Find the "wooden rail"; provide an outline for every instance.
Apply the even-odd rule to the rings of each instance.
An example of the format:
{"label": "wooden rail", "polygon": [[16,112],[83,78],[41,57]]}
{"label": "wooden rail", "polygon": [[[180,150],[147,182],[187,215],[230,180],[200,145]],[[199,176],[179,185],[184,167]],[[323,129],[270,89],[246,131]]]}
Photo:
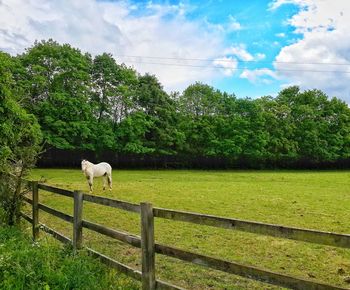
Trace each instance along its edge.
{"label": "wooden rail", "polygon": [[68,222],[73,223],[73,216],[69,215],[54,209],[43,204],[39,203],[38,202],[38,207],[39,209],[44,211],[59,218]]}
{"label": "wooden rail", "polygon": [[[207,267],[248,278],[253,278],[258,281],[267,282],[279,286],[288,287],[294,289],[344,289],[330,285],[303,279],[299,279],[276,273],[260,269],[255,267],[247,266],[237,263],[222,260],[211,257],[190,252],[160,244],[155,243],[155,252],[164,255],[193,263],[198,265]],[[141,249],[141,238],[130,234],[118,231],[87,221],[83,221],[83,227],[84,227],[128,244]]]}
{"label": "wooden rail", "polygon": [[208,267],[228,273],[233,274],[263,282],[287,288],[304,290],[305,289],[311,290],[342,289],[346,289],[339,287],[303,279],[291,277],[286,275],[260,269],[256,267],[244,265],[239,263],[227,261],[179,249],[159,244],[155,244],[155,251],[160,254],[175,258],[202,266]]}
{"label": "wooden rail", "polygon": [[[142,279],[142,272],[141,272],[130,267],[117,261],[94,250],[89,248],[86,248],[89,254],[94,257],[97,258],[103,263],[109,266],[110,267],[115,269],[137,280],[141,281]],[[172,285],[166,282],[160,280],[156,280],[156,284],[155,287],[156,289],[165,290],[184,290],[184,288]]]}
{"label": "wooden rail", "polygon": [[128,211],[133,212],[140,213],[140,205],[118,200],[108,198],[96,196],[88,194],[84,194],[83,196],[83,200],[101,205],[117,208]]}
{"label": "wooden rail", "polygon": [[350,235],[306,229],[304,229],[293,227],[288,227],[280,225],[261,223],[257,222],[207,215],[195,213],[171,210],[159,208],[154,208],[153,211],[155,217],[187,222],[203,225],[243,231],[252,233],[265,235],[284,238],[301,241],[339,247],[350,248]]}
{"label": "wooden rail", "polygon": [[82,224],[83,227],[99,233],[104,235],[118,240],[138,248],[141,248],[141,238],[127,233],[111,229],[98,224],[84,220],[83,219]]}
{"label": "wooden rail", "polygon": [[51,186],[40,183],[38,184],[38,188],[46,191],[54,193],[65,196],[73,198],[74,196],[74,192],[72,191],[67,190],[59,188],[58,188]]}
{"label": "wooden rail", "polygon": [[[142,289],[182,289],[182,288],[156,279],[155,272],[155,253],[160,254],[225,272],[283,287],[294,289],[309,289],[313,290],[340,289],[344,288],[313,281],[289,276],[242,264],[236,262],[223,260],[156,243],[154,239],[154,221],[155,217],[187,222],[229,229],[234,229],[253,233],[285,238],[301,241],[341,247],[350,248],[350,235],[296,228],[236,219],[158,208],[152,208],[152,205],[147,203],[135,204],[119,200],[95,196],[76,191],[70,191],[38,183],[32,182],[32,199],[24,196],[24,201],[32,205],[33,211],[33,218],[21,212],[22,217],[33,225],[33,237],[37,238],[36,228],[43,230],[62,242],[72,244],[75,252],[82,247],[82,229],[86,228],[141,249],[142,257],[142,268],[141,272],[99,253],[92,249],[87,248],[88,253],[97,258],[102,262],[142,282]],[[106,227],[83,219],[83,201],[90,202],[141,214],[141,237]],[[61,212],[38,202],[38,189],[40,189],[73,198],[74,204],[74,212],[73,216]],[[46,212],[73,224],[73,240],[68,238],[43,224],[38,222],[38,209]]]}

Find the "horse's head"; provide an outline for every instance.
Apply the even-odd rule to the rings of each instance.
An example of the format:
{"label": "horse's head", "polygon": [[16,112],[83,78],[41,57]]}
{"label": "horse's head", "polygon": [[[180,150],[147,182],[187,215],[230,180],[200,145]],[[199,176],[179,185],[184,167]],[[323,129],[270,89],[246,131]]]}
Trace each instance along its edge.
{"label": "horse's head", "polygon": [[86,169],[88,165],[88,161],[84,159],[81,161],[81,167],[83,172],[85,172]]}

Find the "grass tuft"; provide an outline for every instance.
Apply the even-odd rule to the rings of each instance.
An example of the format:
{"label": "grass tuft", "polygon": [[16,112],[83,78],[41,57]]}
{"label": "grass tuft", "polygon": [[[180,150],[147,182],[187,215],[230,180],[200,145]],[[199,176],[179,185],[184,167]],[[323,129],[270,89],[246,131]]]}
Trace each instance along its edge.
{"label": "grass tuft", "polygon": [[70,247],[63,247],[51,239],[46,237],[37,242],[33,242],[29,237],[16,228],[6,227],[8,228],[0,228],[0,289],[42,289],[46,290],[53,289],[120,289],[139,289],[138,285],[132,280],[121,274],[117,274],[89,256],[83,251],[77,255],[73,255]]}

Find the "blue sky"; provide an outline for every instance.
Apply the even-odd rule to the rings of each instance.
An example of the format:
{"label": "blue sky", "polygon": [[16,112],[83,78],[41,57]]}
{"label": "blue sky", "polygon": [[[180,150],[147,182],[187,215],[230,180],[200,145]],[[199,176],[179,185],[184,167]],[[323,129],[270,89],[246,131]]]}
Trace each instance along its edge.
{"label": "blue sky", "polygon": [[[265,55],[264,60],[253,62],[240,62],[238,67],[243,68],[267,68],[272,69],[274,60],[281,48],[295,41],[298,36],[293,31],[295,30],[290,26],[286,24],[286,20],[290,18],[298,12],[299,8],[295,5],[291,4],[283,6],[277,11],[269,11],[268,7],[271,1],[208,1],[207,5],[199,6],[201,1],[194,1],[200,8],[192,13],[191,17],[196,18],[206,17],[211,23],[221,24],[233,17],[240,24],[241,28],[226,34],[225,43],[228,46],[240,44],[244,44],[247,51],[253,55],[260,53]],[[238,70],[233,77],[226,77],[216,80],[213,85],[223,90],[234,93],[242,97],[249,96],[253,97],[268,94],[274,94],[280,90],[281,81],[276,81],[272,82],[268,85],[258,82],[253,84],[247,79],[238,78],[239,73],[243,70]],[[282,33],[285,36],[281,37]]]}
{"label": "blue sky", "polygon": [[336,96],[350,103],[350,53],[350,41],[343,35],[349,35],[350,26],[347,21],[350,11],[350,0],[235,0],[207,1],[193,0],[177,1],[93,0],[38,0],[34,1],[16,0],[1,0],[0,5],[0,49],[14,55],[23,52],[24,48],[32,45],[35,40],[52,38],[62,43],[68,43],[94,55],[106,52],[112,53],[118,62],[123,62],[142,73],[148,72],[156,75],[167,91],[181,91],[191,84],[197,81],[209,84],[223,91],[235,94],[239,97],[250,97],[254,98],[266,95],[274,96],[283,88],[290,85],[298,85],[303,89],[321,89],[331,96]]}
{"label": "blue sky", "polygon": [[[226,47],[235,46],[241,46],[252,55],[259,54],[263,54],[264,58],[259,61],[245,61],[234,56],[237,61],[239,61],[235,74],[226,77],[221,75],[217,78],[206,81],[218,89],[243,97],[247,96],[254,97],[271,94],[275,95],[280,89],[283,81],[271,81],[268,86],[263,83],[257,82],[253,84],[248,79],[240,78],[239,75],[244,68],[252,69],[261,68],[267,68],[272,69],[274,60],[281,48],[296,41],[299,35],[294,32],[294,28],[287,24],[287,20],[300,11],[300,7],[292,3],[284,5],[277,10],[269,10],[270,1],[255,0],[253,1],[202,1],[198,0],[186,1],[173,1],[151,1],[155,5],[182,5],[188,9],[185,16],[188,21],[208,22],[212,25],[224,26],[234,22],[238,25],[236,29],[228,30],[224,31],[223,43]],[[150,1],[132,1],[140,7],[133,14],[140,17],[143,14],[152,14],[152,9],[148,9]],[[195,62],[194,60],[193,65],[200,65],[208,63],[206,62]],[[166,14],[164,18],[171,18],[173,14]],[[220,57],[221,52],[218,52],[218,57]]]}

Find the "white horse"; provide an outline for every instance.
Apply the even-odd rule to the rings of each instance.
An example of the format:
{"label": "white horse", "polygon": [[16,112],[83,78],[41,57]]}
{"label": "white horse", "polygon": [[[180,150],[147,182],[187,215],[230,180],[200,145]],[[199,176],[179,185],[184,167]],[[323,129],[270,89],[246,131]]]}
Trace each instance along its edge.
{"label": "white horse", "polygon": [[90,193],[92,193],[93,187],[93,181],[94,177],[99,177],[103,176],[103,190],[105,190],[106,184],[106,179],[107,179],[110,191],[112,188],[112,169],[111,165],[105,162],[97,163],[99,164],[94,164],[86,160],[82,160],[81,164],[82,170],[84,174],[88,180],[88,182],[90,189]]}

